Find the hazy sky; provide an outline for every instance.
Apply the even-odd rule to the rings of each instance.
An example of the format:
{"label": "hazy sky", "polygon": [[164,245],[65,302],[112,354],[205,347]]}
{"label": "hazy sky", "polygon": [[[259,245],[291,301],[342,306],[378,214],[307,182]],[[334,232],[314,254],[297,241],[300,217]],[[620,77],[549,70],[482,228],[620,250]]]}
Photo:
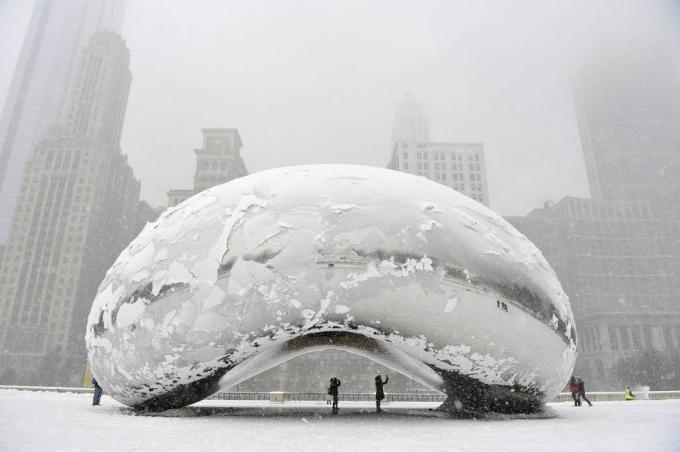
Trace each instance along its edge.
{"label": "hazy sky", "polygon": [[[390,158],[389,139],[396,104],[406,91],[421,100],[430,117],[432,140],[484,142],[486,153],[491,207],[504,215],[524,214],[549,199],[555,201],[566,195],[589,196],[569,85],[570,76],[588,50],[601,41],[620,36],[632,39],[661,31],[667,41],[677,37],[680,20],[678,1],[579,0],[447,1],[288,1],[128,0],[123,36],[130,47],[133,80],[122,145],[142,185],[142,197],[154,206],[166,204],[166,191],[171,188],[191,188],[195,163],[193,149],[201,145],[200,127],[237,127],[244,142],[242,154],[250,172],[278,166],[311,163],[356,163],[385,167]],[[4,99],[32,7],[31,0],[0,0],[0,102]]]}

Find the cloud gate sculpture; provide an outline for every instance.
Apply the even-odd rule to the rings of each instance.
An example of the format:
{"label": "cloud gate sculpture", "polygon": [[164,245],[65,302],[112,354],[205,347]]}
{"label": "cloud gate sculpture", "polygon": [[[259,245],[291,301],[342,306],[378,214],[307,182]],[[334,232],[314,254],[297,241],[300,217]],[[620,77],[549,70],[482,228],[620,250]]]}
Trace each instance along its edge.
{"label": "cloud gate sculpture", "polygon": [[141,409],[160,410],[188,405],[300,355],[325,349],[340,349],[364,356],[448,395],[442,408],[453,413],[534,412],[560,391],[573,369],[576,345],[573,317],[567,298],[548,263],[532,243],[491,210],[445,186],[420,177],[378,168],[343,165],[316,165],[268,170],[209,189],[166,211],[155,223],[150,223],[118,258],[101,284],[89,316],[86,339],[92,371],[106,392],[122,403]]}

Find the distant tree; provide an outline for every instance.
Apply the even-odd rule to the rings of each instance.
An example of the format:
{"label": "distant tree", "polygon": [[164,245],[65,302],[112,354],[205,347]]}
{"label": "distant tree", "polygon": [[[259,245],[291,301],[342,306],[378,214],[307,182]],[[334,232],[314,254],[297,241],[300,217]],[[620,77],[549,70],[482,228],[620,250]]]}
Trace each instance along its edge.
{"label": "distant tree", "polygon": [[619,360],[615,365],[613,369],[614,375],[618,378],[620,386],[637,385],[644,385],[649,386],[653,390],[675,390],[680,389],[680,350],[676,350],[661,352],[654,350],[646,350],[630,357]]}

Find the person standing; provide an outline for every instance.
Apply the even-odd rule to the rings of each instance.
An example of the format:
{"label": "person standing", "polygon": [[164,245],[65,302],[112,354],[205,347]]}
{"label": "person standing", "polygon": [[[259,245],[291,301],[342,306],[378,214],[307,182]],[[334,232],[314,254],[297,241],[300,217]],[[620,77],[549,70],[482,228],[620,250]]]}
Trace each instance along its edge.
{"label": "person standing", "polygon": [[94,387],[94,391],[92,405],[95,406],[100,405],[100,401],[103,390],[102,389],[99,385],[95,378],[93,376],[92,381],[92,383]]}
{"label": "person standing", "polygon": [[375,377],[376,395],[376,412],[380,412],[382,411],[380,406],[381,402],[385,397],[383,386],[387,384],[390,378],[386,375],[384,382],[379,374]]}
{"label": "person standing", "polygon": [[580,394],[579,392],[578,383],[575,378],[576,377],[572,376],[569,381],[568,386],[574,401],[574,406],[581,406]]}
{"label": "person standing", "polygon": [[633,400],[634,400],[635,397],[629,385],[624,391],[624,398],[626,401]]}
{"label": "person standing", "polygon": [[586,401],[588,404],[588,406],[592,406],[592,404],[590,400],[586,397],[585,388],[583,380],[579,377],[577,377],[576,382],[577,380],[579,398]]}
{"label": "person standing", "polygon": [[339,395],[338,389],[342,382],[336,377],[332,377],[330,380],[329,394],[333,397],[332,409],[332,413],[337,414],[339,410],[338,403],[338,393]]}

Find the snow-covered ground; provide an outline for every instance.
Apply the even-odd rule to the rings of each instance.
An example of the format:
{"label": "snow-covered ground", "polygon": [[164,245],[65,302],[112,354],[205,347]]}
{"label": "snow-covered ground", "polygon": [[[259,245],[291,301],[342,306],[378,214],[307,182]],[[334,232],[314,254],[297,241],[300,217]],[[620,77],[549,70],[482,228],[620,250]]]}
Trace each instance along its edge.
{"label": "snow-covered ground", "polygon": [[394,403],[385,405],[385,413],[378,415],[372,412],[370,403],[341,403],[340,415],[333,417],[325,403],[306,402],[275,405],[267,402],[204,401],[191,407],[152,415],[138,415],[104,395],[102,406],[92,407],[90,395],[0,390],[0,450],[5,451],[242,451],[381,451],[588,451],[680,451],[680,400],[617,402],[600,402],[591,407],[576,408],[567,403],[550,405],[550,417],[530,419],[461,420],[444,418],[427,409],[437,405],[430,403]]}

